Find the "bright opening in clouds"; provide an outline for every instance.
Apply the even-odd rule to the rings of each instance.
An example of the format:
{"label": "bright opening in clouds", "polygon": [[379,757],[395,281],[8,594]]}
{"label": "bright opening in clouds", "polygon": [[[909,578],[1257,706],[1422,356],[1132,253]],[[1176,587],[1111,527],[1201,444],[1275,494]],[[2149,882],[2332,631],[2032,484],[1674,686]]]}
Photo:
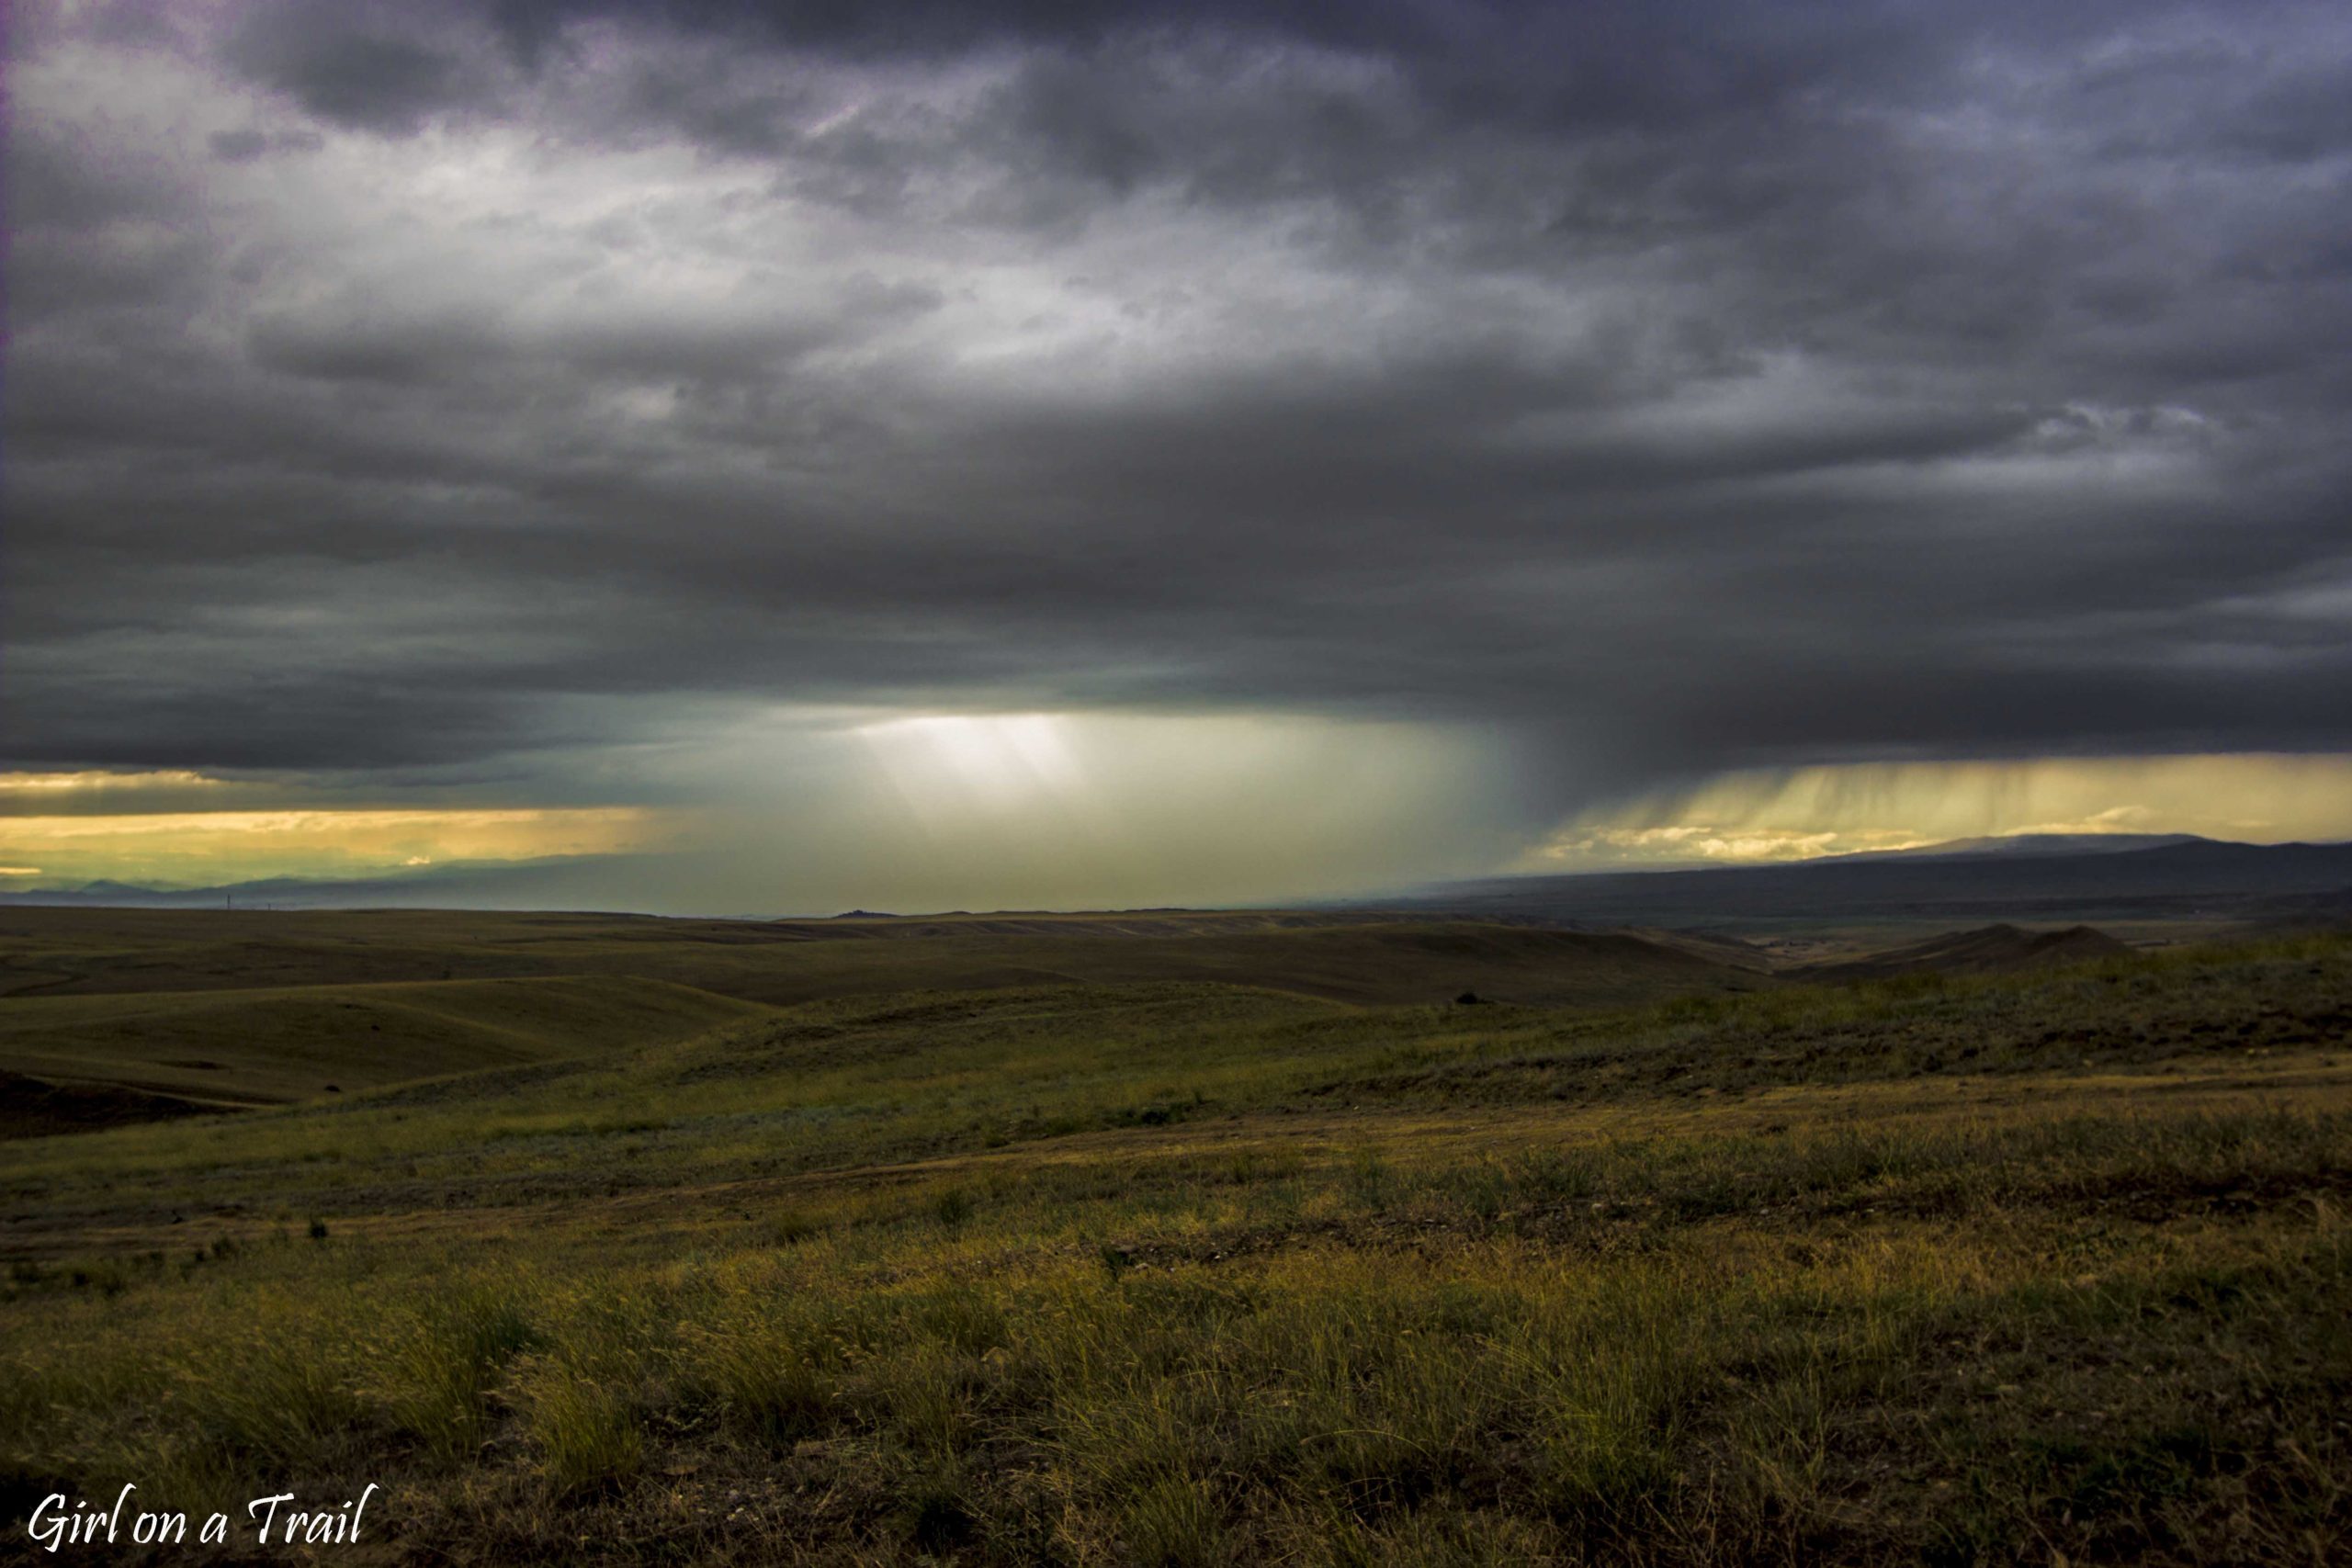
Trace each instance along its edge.
{"label": "bright opening in clouds", "polygon": [[35,0],[7,17],[6,527],[0,560],[0,877],[42,883],[445,872],[454,862],[576,862],[529,897],[706,910],[1238,901],[1623,860],[1776,858],[2068,822],[2254,839],[2341,835],[2351,705],[2352,24],[2335,5],[1172,6],[826,6],[484,0],[210,5]]}
{"label": "bright opening in clouds", "polygon": [[1432,880],[1463,864],[1495,864],[1517,845],[1519,804],[1507,794],[1511,758],[1492,736],[1433,727],[1257,715],[932,715],[746,732],[729,753],[697,747],[695,761],[725,770],[699,783],[701,852],[673,857],[666,872],[684,880],[658,902],[722,890],[721,908],[749,908],[778,880],[799,891],[798,909],[1043,908],[1256,902]]}

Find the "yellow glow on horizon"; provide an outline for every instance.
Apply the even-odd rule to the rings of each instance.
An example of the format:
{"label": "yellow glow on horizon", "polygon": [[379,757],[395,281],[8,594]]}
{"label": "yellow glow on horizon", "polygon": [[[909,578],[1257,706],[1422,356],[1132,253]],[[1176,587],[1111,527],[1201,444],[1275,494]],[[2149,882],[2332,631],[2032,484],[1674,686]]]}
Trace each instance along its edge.
{"label": "yellow glow on horizon", "polygon": [[219,788],[225,782],[193,771],[175,769],[131,772],[85,771],[52,773],[0,773],[0,794],[42,794],[55,792],[136,789]]}
{"label": "yellow glow on horizon", "polygon": [[2240,754],[1992,761],[1844,764],[1731,773],[1681,792],[1664,792],[1579,814],[1512,868],[1531,872],[1612,863],[1793,861],[1856,852],[1911,849],[1956,839],[2037,834],[2182,833],[2257,842],[2352,839],[2352,756]]}
{"label": "yellow glow on horizon", "polygon": [[39,873],[58,880],[187,883],[284,876],[362,874],[453,861],[511,861],[550,856],[616,853],[641,847],[663,827],[666,815],[639,807],[592,808],[380,809],[295,809],[0,817],[0,853],[44,868]]}

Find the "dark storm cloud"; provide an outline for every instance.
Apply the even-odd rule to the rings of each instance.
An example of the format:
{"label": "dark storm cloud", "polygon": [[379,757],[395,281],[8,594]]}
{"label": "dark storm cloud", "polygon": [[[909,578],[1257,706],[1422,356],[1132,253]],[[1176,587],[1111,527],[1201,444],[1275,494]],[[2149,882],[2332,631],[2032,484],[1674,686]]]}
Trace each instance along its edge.
{"label": "dark storm cloud", "polygon": [[311,4],[255,10],[230,35],[222,51],[225,59],[246,78],[284,92],[312,115],[334,125],[390,134],[413,133],[430,115],[467,101],[468,74],[458,51],[402,36],[396,11],[337,4]]}
{"label": "dark storm cloud", "polygon": [[2352,26],[2332,6],[1028,6],[514,4],[30,14],[12,40],[6,719],[12,764],[498,773],[531,749],[628,745],[668,703],[1272,709],[1494,722],[1535,740],[1580,787],[1784,759],[2352,746],[2352,463],[2342,438],[2352,406]]}

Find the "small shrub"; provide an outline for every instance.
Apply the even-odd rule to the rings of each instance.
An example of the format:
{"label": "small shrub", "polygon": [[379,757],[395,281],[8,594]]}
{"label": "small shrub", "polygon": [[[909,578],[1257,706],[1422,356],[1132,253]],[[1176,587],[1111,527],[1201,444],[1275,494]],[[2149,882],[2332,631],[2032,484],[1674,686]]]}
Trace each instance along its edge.
{"label": "small shrub", "polygon": [[1156,1568],[1201,1568],[1231,1561],[1221,1514],[1204,1483],[1193,1478],[1170,1475],[1145,1488],[1121,1510],[1122,1533],[1125,1539],[1128,1562]]}
{"label": "small shrub", "polygon": [[362,1430],[368,1407],[346,1380],[342,1348],[305,1337],[258,1333],[215,1347],[182,1370],[177,1397],[202,1442],[220,1457],[278,1465],[317,1463],[336,1439]]}
{"label": "small shrub", "polygon": [[510,1294],[486,1286],[457,1291],[429,1303],[409,1333],[394,1338],[380,1354],[386,1402],[399,1426],[420,1440],[428,1453],[447,1462],[470,1457],[479,1450],[487,1422],[489,1395],[515,1357],[546,1342],[519,1301]]}
{"label": "small shrub", "polygon": [[958,1452],[970,1439],[974,1422],[974,1393],[978,1384],[976,1361],[940,1345],[926,1345],[876,1365],[872,1374],[872,1392],[878,1400],[892,1429],[910,1449],[937,1457]]}
{"label": "small shrub", "polygon": [[692,1346],[693,1376],[716,1398],[723,1418],[739,1432],[769,1443],[787,1443],[823,1431],[832,1417],[833,1401],[832,1381],[773,1322],[756,1322],[704,1337]]}
{"label": "small shrub", "polygon": [[526,1427],[539,1456],[541,1471],[550,1489],[560,1497],[573,1497],[610,1489],[636,1475],[643,1463],[644,1432],[628,1401],[617,1392],[567,1367],[550,1366],[539,1369],[530,1380]]}

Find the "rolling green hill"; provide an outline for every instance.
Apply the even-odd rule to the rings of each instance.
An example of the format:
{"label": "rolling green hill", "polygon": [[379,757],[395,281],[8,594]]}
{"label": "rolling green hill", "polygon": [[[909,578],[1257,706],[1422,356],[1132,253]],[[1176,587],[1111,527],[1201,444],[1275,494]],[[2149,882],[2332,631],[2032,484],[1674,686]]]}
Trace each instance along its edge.
{"label": "rolling green hill", "polygon": [[0,919],[0,1135],[17,1136],[180,1114],[183,1101],[232,1108],[349,1092],[414,1078],[662,1043],[777,1006],[874,995],[1209,982],[1359,1006],[1449,1002],[1467,991],[1485,1001],[1589,1008],[1770,987],[1770,976],[1686,945],[1523,926],[1259,912],[963,916],[763,922],[536,914],[11,909]]}
{"label": "rolling green hill", "polygon": [[1920,972],[1987,973],[2056,966],[2121,955],[2130,951],[2126,944],[2091,927],[2080,925],[2060,930],[2031,931],[2004,923],[1970,931],[1943,933],[1922,942],[1880,950],[1850,961],[1808,965],[1786,971],[1792,978],[1805,980],[1861,980]]}
{"label": "rolling green hill", "polygon": [[1586,933],[1521,925],[1255,912],[884,919],[761,922],[591,915],[412,911],[290,912],[16,908],[0,913],[0,1010],[41,997],[552,975],[624,975],[655,978],[762,1003],[787,1003],[842,995],[1043,985],[1200,980],[1276,987],[1363,1004],[1437,1002],[1470,989],[1503,1000],[1542,1005],[1617,1005],[1663,995],[1769,986],[1769,977],[1694,951],[1628,935]]}
{"label": "rolling green hill", "polygon": [[[105,1086],[214,1105],[251,1106],[358,1090],[390,1082],[658,1043],[765,1012],[760,1006],[660,981],[591,976],[12,998],[0,1005],[0,1069],[58,1086]],[[71,1106],[60,1101],[43,1114],[69,1118]],[[118,1103],[100,1121],[130,1113]]]}

